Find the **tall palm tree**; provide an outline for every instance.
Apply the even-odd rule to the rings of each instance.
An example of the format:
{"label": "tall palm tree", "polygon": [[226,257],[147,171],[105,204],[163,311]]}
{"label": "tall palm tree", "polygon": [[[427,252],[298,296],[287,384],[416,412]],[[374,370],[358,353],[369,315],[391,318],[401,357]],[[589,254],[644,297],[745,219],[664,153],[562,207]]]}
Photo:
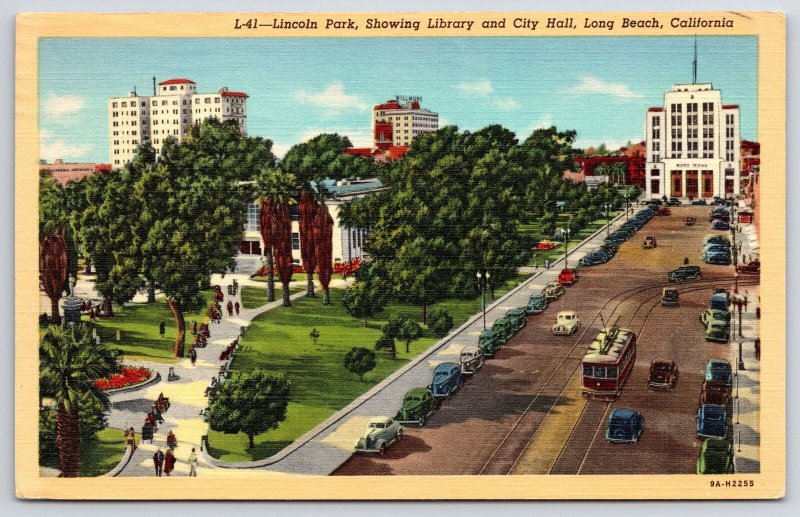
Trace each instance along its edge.
{"label": "tall palm tree", "polygon": [[283,291],[283,306],[290,306],[289,289],[292,273],[291,218],[289,212],[289,206],[297,204],[297,179],[295,175],[281,171],[274,168],[268,167],[261,170],[257,178],[257,197],[261,203],[261,212],[260,217],[262,238],[264,242],[264,250],[267,261],[267,276],[268,301],[275,301],[273,268],[276,264]]}
{"label": "tall palm tree", "polygon": [[82,400],[92,400],[107,408],[109,404],[107,396],[95,386],[95,381],[100,378],[108,377],[119,369],[115,354],[109,349],[91,339],[89,330],[83,323],[65,328],[50,326],[41,337],[39,350],[40,362],[40,388],[45,396],[54,399],[56,408],[56,441],[59,453],[58,465],[63,477],[78,477],[80,469],[80,423],[79,413]]}

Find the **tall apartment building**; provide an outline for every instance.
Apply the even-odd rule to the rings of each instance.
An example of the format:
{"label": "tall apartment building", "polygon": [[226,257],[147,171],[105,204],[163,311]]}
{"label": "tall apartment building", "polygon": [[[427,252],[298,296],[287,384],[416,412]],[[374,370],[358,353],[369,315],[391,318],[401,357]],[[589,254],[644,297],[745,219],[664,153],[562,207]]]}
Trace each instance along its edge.
{"label": "tall apartment building", "polygon": [[153,96],[141,96],[132,91],[127,97],[113,97],[108,100],[110,153],[109,160],[113,168],[118,168],[131,161],[138,145],[148,139],[158,152],[168,137],[173,137],[180,141],[188,132],[191,125],[210,118],[216,118],[222,121],[235,120],[244,135],[246,131],[246,104],[248,95],[242,92],[232,91],[225,87],[214,93],[197,93],[195,81],[183,78],[176,78],[160,82]]}
{"label": "tall apartment building", "polygon": [[439,130],[438,114],[420,107],[421,97],[409,97],[399,96],[394,100],[390,100],[385,103],[374,106],[372,114],[372,129],[375,147],[384,150],[394,146],[409,146],[414,138],[419,134]]}
{"label": "tall apartment building", "polygon": [[659,198],[663,196],[682,198],[734,197],[740,193],[741,170],[740,163],[740,120],[739,105],[722,105],[721,91],[713,89],[712,83],[700,84],[678,84],[665,94],[664,107],[652,107],[646,112],[645,121],[646,142],[645,185],[647,198]]}

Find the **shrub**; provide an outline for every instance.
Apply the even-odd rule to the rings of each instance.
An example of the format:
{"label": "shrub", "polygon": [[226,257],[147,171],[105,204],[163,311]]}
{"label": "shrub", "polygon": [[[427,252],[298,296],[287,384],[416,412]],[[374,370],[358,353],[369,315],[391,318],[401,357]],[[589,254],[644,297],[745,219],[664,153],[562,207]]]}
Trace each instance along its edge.
{"label": "shrub", "polygon": [[437,308],[430,311],[428,322],[429,320],[428,326],[432,333],[439,338],[442,338],[448,334],[453,327],[454,323],[452,318],[446,310]]}

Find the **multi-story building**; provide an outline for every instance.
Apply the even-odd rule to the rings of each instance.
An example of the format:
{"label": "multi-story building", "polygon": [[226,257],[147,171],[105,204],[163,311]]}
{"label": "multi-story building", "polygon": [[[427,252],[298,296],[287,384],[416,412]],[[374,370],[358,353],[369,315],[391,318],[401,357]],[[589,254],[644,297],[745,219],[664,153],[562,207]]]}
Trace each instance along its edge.
{"label": "multi-story building", "polygon": [[399,96],[394,100],[390,100],[383,104],[375,105],[372,114],[372,130],[375,147],[385,150],[393,146],[409,146],[413,140],[418,134],[435,131],[439,129],[438,114],[420,107],[421,97],[409,97]]}
{"label": "multi-story building", "polygon": [[196,82],[183,78],[176,78],[159,82],[153,96],[140,96],[134,91],[127,96],[110,98],[108,102],[110,163],[117,169],[132,160],[137,147],[147,139],[158,152],[168,137],[173,137],[179,141],[188,133],[190,126],[211,118],[216,118],[222,121],[235,120],[244,135],[246,131],[246,103],[248,95],[242,92],[230,91],[226,86],[214,93],[196,93]]}
{"label": "multi-story building", "polygon": [[700,84],[678,84],[665,94],[664,107],[649,107],[645,117],[646,147],[645,184],[647,198],[673,197],[689,198],[736,197],[740,192],[740,136],[739,105],[722,105],[721,92],[713,88],[712,83]]}
{"label": "multi-story building", "polygon": [[[348,262],[358,258],[365,258],[365,253],[363,247],[367,231],[363,229],[341,226],[339,219],[339,211],[342,204],[350,200],[370,195],[385,188],[378,179],[352,179],[350,180],[341,180],[325,187],[330,197],[324,202],[334,222],[333,233],[332,257],[334,262]],[[258,265],[260,265],[260,256],[264,256],[264,248],[260,230],[260,204],[253,203],[248,205],[244,239],[240,245],[240,254],[254,256],[258,259]],[[299,230],[299,213],[297,205],[291,205],[290,212],[292,223],[291,235],[293,260],[298,266],[302,264],[301,251],[301,242]],[[246,259],[240,255],[240,261]]]}

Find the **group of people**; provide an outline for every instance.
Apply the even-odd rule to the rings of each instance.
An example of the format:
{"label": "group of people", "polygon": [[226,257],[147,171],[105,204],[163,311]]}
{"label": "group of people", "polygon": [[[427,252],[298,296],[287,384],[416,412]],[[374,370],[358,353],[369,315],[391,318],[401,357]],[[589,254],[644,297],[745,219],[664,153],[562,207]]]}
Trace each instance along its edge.
{"label": "group of people", "polygon": [[228,346],[225,350],[223,350],[220,356],[220,361],[225,361],[231,358],[237,347],[239,342],[239,338],[235,338]]}
{"label": "group of people", "polygon": [[149,427],[153,431],[157,431],[159,423],[163,423],[163,418],[161,415],[169,409],[170,405],[169,398],[164,397],[163,393],[160,393],[158,399],[153,404],[150,411],[147,413],[144,425],[145,427]]}
{"label": "group of people", "polygon": [[195,339],[192,348],[203,348],[207,345],[207,341],[210,336],[209,324],[205,323],[199,324],[193,320],[190,325],[190,330]]}
{"label": "group of people", "polygon": [[207,315],[210,321],[218,324],[221,323],[222,316],[222,312],[221,305],[216,302],[210,306],[208,310]]}
{"label": "group of people", "polygon": [[[167,448],[166,452],[162,452],[161,448],[158,448],[153,456],[154,467],[156,476],[161,477],[162,473],[169,476],[174,469],[176,462],[176,458],[173,452],[172,448]],[[191,477],[196,477],[197,475],[196,469],[198,461],[194,447],[188,457],[189,471],[188,475]]]}
{"label": "group of people", "polygon": [[232,284],[227,285],[228,294],[232,296],[234,296],[237,294],[239,285],[238,286],[238,281],[235,279],[233,279]]}
{"label": "group of people", "polygon": [[235,309],[235,313],[238,317],[240,310],[240,305],[238,301],[235,302],[235,303],[229,300],[227,303],[227,310],[229,317],[232,317]]}

